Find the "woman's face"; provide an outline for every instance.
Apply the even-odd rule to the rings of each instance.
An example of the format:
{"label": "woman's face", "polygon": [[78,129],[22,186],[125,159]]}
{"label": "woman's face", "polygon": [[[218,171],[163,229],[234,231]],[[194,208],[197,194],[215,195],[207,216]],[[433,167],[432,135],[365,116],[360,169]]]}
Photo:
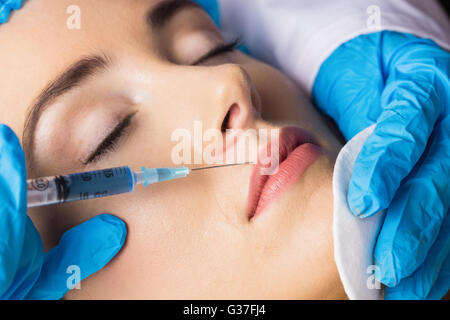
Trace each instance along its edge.
{"label": "woman's face", "polygon": [[[331,230],[332,212],[331,178],[334,159],[340,145],[323,120],[292,82],[275,69],[237,51],[220,52],[205,59],[206,54],[227,43],[205,12],[186,1],[77,0],[80,11],[80,28],[73,29],[73,11],[67,11],[74,1],[32,0],[23,9],[14,13],[8,23],[0,27],[0,119],[22,135],[31,177],[45,176],[127,165],[133,168],[173,166],[172,150],[177,143],[170,139],[178,128],[193,132],[196,121],[201,121],[203,132],[209,129],[275,129],[292,125],[308,130],[323,150],[306,172],[253,219],[249,219],[248,212],[253,165],[237,166],[193,173],[187,178],[139,188],[131,194],[31,210],[30,215],[41,233],[46,249],[53,247],[64,231],[100,213],[112,213],[127,222],[128,235],[124,248],[103,270],[83,281],[81,290],[72,290],[66,298],[302,298],[341,297],[342,293],[333,259]],[[192,160],[198,150],[193,148]]]}

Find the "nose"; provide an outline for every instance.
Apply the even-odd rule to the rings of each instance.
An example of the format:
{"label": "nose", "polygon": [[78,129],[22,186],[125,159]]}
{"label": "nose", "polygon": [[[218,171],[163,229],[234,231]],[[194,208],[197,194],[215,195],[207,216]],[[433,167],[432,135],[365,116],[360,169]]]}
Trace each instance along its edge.
{"label": "nose", "polygon": [[226,65],[217,66],[210,70],[214,76],[211,77],[212,81],[210,81],[212,97],[215,101],[212,104],[219,110],[215,110],[216,123],[216,127],[221,129],[222,133],[229,129],[244,129],[252,127],[256,119],[260,118],[260,99],[248,73],[241,66],[234,64],[224,64]]}

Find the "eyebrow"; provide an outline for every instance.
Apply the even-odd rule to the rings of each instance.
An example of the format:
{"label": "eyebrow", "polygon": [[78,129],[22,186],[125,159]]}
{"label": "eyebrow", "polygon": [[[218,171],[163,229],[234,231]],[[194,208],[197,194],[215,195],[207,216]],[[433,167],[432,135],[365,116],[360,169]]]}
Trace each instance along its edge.
{"label": "eyebrow", "polygon": [[40,117],[47,107],[61,96],[79,85],[88,78],[105,70],[112,64],[111,58],[105,55],[92,55],[94,56],[83,57],[72,65],[53,81],[44,88],[37,98],[26,117],[23,133],[23,146],[29,162],[33,162],[32,156],[34,149],[34,135],[36,127]]}
{"label": "eyebrow", "polygon": [[178,13],[182,10],[191,8],[195,8],[202,9],[200,5],[190,0],[167,0],[161,2],[149,11],[146,15],[147,24],[153,28],[153,29],[157,29],[163,27],[167,23]]}

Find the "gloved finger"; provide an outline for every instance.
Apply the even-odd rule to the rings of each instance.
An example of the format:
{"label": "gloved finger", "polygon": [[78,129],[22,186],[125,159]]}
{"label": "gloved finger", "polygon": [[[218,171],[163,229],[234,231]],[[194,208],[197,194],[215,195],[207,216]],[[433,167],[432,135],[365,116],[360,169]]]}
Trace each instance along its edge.
{"label": "gloved finger", "polygon": [[425,261],[412,275],[401,280],[397,286],[390,288],[386,286],[385,293],[385,299],[392,300],[402,299],[413,300],[424,299],[429,297],[433,287],[437,286],[432,295],[439,299],[447,292],[450,284],[448,273],[448,266],[444,265],[446,260],[449,260],[450,254],[450,216],[447,215],[443,224],[439,232],[439,235],[432,247],[429,251]]}
{"label": "gloved finger", "polygon": [[27,218],[26,213],[26,180],[25,157],[18,138],[11,129],[7,126],[0,124],[0,296],[9,289],[16,273],[21,262],[21,253],[25,241],[26,235]]}
{"label": "gloved finger", "polygon": [[335,120],[345,138],[349,140],[358,133],[370,126],[375,124],[381,113],[381,97],[385,84],[385,78],[383,71],[382,59],[379,58],[382,34],[379,33],[357,37],[343,44],[331,54],[329,58],[322,64],[313,86],[312,93],[316,106],[326,114]]}
{"label": "gloved finger", "polygon": [[44,259],[44,251],[42,241],[39,233],[35,227],[31,219],[27,218],[24,234],[25,235],[21,251],[14,251],[15,256],[20,258],[18,263],[14,269],[10,269],[7,273],[12,282],[7,291],[2,294],[0,292],[0,300],[23,300],[34,285],[39,277]]}
{"label": "gloved finger", "polygon": [[379,280],[389,286],[395,286],[402,279],[412,274],[424,261],[430,249],[437,237],[442,224],[450,206],[450,161],[450,129],[450,115],[437,124],[432,142],[426,152],[420,165],[415,168],[399,190],[388,210],[376,244],[374,255],[380,270]]}
{"label": "gloved finger", "polygon": [[[25,157],[21,146],[19,140],[13,131],[6,125],[0,124],[0,187],[2,200],[0,203],[0,209],[10,208],[21,214],[20,217],[26,217],[26,172]],[[0,219],[4,219],[6,214],[1,214]]]}
{"label": "gloved finger", "polygon": [[4,1],[0,1],[0,24],[7,22],[8,18],[9,15],[12,10],[17,10],[21,7],[22,1],[23,0],[6,0]]}
{"label": "gloved finger", "polygon": [[445,295],[449,293],[450,289],[450,255],[448,255],[446,259],[442,265],[441,268],[440,272],[435,284],[426,299],[429,300],[437,300],[442,299]]}
{"label": "gloved finger", "polygon": [[422,104],[425,88],[421,88],[415,82],[412,86],[411,81],[397,81],[394,85],[395,89],[385,88],[384,97],[388,96],[391,101],[383,108],[383,112],[378,120],[375,130],[365,143],[356,161],[348,192],[348,203],[353,213],[361,218],[370,216],[388,207],[403,180],[411,171],[418,161],[424,151],[440,112],[431,98]]}
{"label": "gloved finger", "polygon": [[123,246],[126,236],[126,227],[123,221],[111,215],[106,214],[102,214],[91,219],[67,231],[62,237],[58,245],[46,254],[40,277],[35,285],[27,297],[27,299],[59,299],[63,297],[67,291],[73,287],[76,283],[71,280],[76,280],[78,271],[80,281],[88,277],[103,268],[119,251]]}

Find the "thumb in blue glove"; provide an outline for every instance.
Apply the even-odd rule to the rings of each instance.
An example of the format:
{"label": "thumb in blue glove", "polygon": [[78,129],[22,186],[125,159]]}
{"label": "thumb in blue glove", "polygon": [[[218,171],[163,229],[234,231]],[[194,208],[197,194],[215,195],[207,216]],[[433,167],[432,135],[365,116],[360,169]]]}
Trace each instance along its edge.
{"label": "thumb in blue glove", "polygon": [[123,246],[126,236],[126,227],[123,221],[111,215],[106,214],[97,216],[66,232],[56,247],[45,254],[40,236],[26,212],[26,179],[25,158],[18,139],[11,129],[4,125],[0,125],[0,294],[0,299],[61,299],[69,289],[68,282],[70,275],[66,272],[70,266],[77,266],[81,273],[80,280],[88,277],[102,268],[116,255]]}

